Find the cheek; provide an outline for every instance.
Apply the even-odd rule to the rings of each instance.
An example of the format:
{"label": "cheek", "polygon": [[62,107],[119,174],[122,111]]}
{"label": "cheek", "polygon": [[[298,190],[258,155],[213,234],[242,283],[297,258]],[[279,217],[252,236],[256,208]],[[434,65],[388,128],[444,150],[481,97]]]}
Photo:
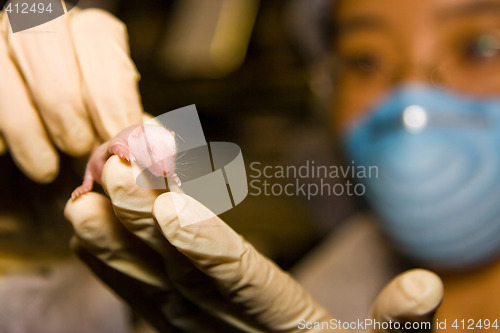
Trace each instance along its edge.
{"label": "cheek", "polygon": [[465,66],[458,68],[457,64],[452,63],[451,65],[441,67],[439,72],[441,80],[440,84],[455,91],[480,97],[481,96],[498,95],[500,91],[500,75],[492,75],[492,73],[500,73],[500,68],[497,70],[491,70],[491,68],[483,68],[479,69],[475,68],[469,68]]}
{"label": "cheek", "polygon": [[357,84],[341,83],[336,88],[332,102],[331,124],[336,134],[339,136],[360,118],[364,116],[377,101],[387,92],[388,88],[383,85]]}

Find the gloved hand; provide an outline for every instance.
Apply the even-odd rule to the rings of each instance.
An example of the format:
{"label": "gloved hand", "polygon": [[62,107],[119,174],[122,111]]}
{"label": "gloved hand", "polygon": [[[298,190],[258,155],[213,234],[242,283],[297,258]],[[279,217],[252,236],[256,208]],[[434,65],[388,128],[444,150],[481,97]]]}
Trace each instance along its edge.
{"label": "gloved hand", "polygon": [[[119,331],[121,322],[127,321],[125,309],[89,274],[85,274],[68,249],[68,229],[61,213],[68,194],[76,180],[71,159],[62,155],[63,171],[57,180],[47,185],[40,185],[22,176],[20,171],[39,183],[49,183],[57,176],[59,168],[59,155],[57,148],[71,155],[82,155],[88,153],[96,142],[109,139],[122,129],[140,121],[142,110],[137,89],[138,74],[128,54],[127,37],[124,25],[111,15],[99,10],[73,10],[69,13],[38,27],[11,34],[7,15],[0,13],[0,154],[8,151],[17,165],[7,156],[0,157],[0,269],[0,299],[10,301],[0,303],[0,332],[109,332],[108,326],[112,323]],[[92,301],[100,304],[89,306]]]}
{"label": "gloved hand", "polygon": [[127,34],[124,24],[106,12],[97,9],[81,10],[73,9],[68,13],[46,23],[27,30],[15,33],[6,33],[10,28],[7,15],[3,13],[0,24],[0,137],[0,154],[9,150],[18,167],[30,178],[41,183],[51,182],[58,175],[59,159],[56,147],[68,154],[78,156],[88,154],[97,141],[106,141],[128,126],[140,122],[142,110],[137,85],[139,75],[129,56]]}
{"label": "gloved hand", "polygon": [[[175,188],[169,193],[136,187],[130,166],[116,156],[112,156],[105,165],[101,181],[112,202],[102,195],[90,192],[66,204],[65,216],[73,225],[75,234],[72,240],[72,247],[94,272],[124,298],[136,311],[147,319],[161,332],[177,331],[196,332],[297,332],[301,331],[318,332],[328,330],[314,327],[313,323],[331,323],[332,318],[294,279],[265,257],[204,206]],[[420,321],[429,319],[444,295],[440,279],[429,271],[415,270],[396,278],[380,295],[374,306],[373,315],[378,320]]]}

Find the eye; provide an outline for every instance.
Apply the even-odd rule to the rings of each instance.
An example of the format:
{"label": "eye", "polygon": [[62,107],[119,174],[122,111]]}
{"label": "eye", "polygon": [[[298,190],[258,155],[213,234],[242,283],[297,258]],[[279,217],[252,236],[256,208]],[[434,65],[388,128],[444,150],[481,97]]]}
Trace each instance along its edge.
{"label": "eye", "polygon": [[345,57],[343,62],[346,68],[351,71],[355,71],[359,73],[368,74],[374,73],[380,69],[381,65],[380,59],[374,54],[368,53],[361,53],[354,55]]}
{"label": "eye", "polygon": [[465,50],[466,54],[469,59],[478,60],[486,60],[494,58],[499,55],[500,49],[500,41],[497,35],[491,34],[485,34],[472,38],[466,43]]}
{"label": "eye", "polygon": [[367,72],[373,72],[377,70],[380,66],[380,62],[378,58],[374,55],[372,54],[360,54],[356,59],[357,65],[360,70]]}

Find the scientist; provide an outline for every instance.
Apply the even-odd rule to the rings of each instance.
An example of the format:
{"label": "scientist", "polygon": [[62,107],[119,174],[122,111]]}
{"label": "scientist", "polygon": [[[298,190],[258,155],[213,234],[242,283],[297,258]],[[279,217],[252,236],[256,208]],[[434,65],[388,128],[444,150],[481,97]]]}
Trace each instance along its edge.
{"label": "scientist", "polygon": [[[404,1],[390,0],[376,1],[357,0],[353,1],[338,1],[335,5],[334,31],[335,85],[332,119],[332,126],[341,134],[347,156],[359,165],[378,165],[379,178],[361,179],[366,185],[368,200],[385,232],[404,255],[416,264],[431,268],[440,273],[444,281],[446,296],[438,314],[442,318],[448,318],[448,327],[440,331],[464,330],[463,326],[450,327],[466,320],[478,328],[486,322],[494,323],[497,319],[500,270],[500,178],[500,75],[500,1],[441,0],[435,1]],[[498,327],[483,327],[487,331],[497,331]]]}

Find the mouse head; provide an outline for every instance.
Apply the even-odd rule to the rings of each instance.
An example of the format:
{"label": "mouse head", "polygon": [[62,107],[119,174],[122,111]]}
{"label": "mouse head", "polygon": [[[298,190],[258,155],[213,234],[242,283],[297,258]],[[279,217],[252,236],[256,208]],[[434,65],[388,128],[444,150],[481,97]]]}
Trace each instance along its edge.
{"label": "mouse head", "polygon": [[137,162],[141,167],[149,170],[154,176],[161,177],[166,177],[170,176],[174,173],[176,152],[175,137],[175,133],[161,126],[157,125],[144,124],[138,126],[132,131],[128,137],[128,142],[131,159]]}

